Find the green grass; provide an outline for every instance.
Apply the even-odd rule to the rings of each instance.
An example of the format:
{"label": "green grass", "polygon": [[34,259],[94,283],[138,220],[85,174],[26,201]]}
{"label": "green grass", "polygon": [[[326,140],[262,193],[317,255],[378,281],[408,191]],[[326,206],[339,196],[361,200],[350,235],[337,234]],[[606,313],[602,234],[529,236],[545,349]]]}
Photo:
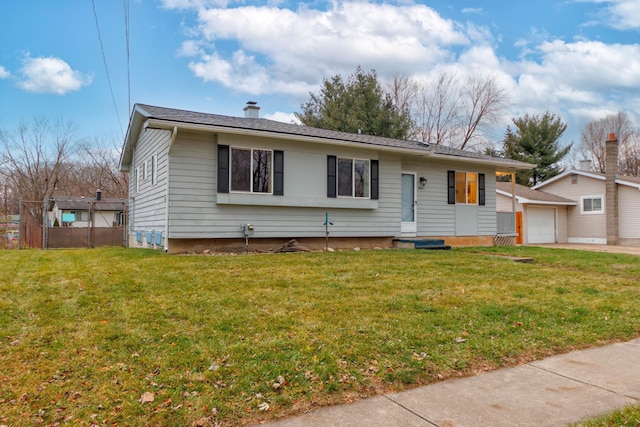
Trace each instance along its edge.
{"label": "green grass", "polygon": [[[351,401],[369,396],[537,359],[548,355],[640,336],[640,264],[638,256],[523,247],[519,248],[470,248],[447,251],[376,251],[234,256],[169,256],[158,252],[134,249],[103,249],[64,251],[2,251],[0,259],[0,424],[14,425],[55,424],[181,425],[202,424],[238,425],[287,416],[320,405]],[[497,254],[531,256],[535,264],[515,263]],[[144,402],[143,394],[152,393],[154,402]]]}
{"label": "green grass", "polygon": [[578,423],[573,426],[577,427],[640,427],[640,406],[635,406],[613,412],[613,413],[584,422]]}

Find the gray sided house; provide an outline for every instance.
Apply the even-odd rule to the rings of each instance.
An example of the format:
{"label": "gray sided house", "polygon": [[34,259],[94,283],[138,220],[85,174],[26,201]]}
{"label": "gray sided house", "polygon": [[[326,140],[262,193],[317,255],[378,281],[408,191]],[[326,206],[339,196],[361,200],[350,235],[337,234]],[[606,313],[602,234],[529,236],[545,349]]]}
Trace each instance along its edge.
{"label": "gray sided house", "polygon": [[120,170],[130,173],[129,242],[130,247],[156,247],[171,253],[244,249],[247,236],[251,249],[272,249],[292,238],[311,248],[324,248],[327,228],[329,232],[329,245],[334,248],[373,247],[392,247],[395,238],[441,238],[449,245],[492,245],[496,234],[496,173],[529,168],[530,164],[417,142],[326,130],[258,118],[258,107],[251,102],[245,109],[245,117],[231,117],[137,104],[133,110],[121,157]]}

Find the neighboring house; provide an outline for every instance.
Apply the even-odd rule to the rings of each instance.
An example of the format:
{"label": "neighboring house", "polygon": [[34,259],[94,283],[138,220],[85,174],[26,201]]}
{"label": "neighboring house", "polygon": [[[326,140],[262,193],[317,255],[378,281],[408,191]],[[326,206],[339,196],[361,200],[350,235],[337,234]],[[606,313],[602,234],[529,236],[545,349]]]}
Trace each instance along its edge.
{"label": "neighboring house", "polygon": [[513,194],[515,189],[515,206],[516,244],[563,243],[568,243],[567,226],[568,210],[578,205],[575,201],[521,185],[508,182],[496,182],[497,200],[497,212],[514,212],[514,205]]}
{"label": "neighboring house", "polygon": [[133,110],[120,161],[120,170],[130,173],[129,244],[134,247],[159,247],[170,253],[212,250],[234,250],[245,247],[245,237],[251,240],[251,248],[270,249],[293,237],[310,248],[324,248],[327,228],[331,247],[391,247],[395,238],[439,238],[453,245],[469,244],[492,245],[497,227],[495,179],[497,172],[512,173],[533,165],[446,147],[361,134],[352,134],[272,121],[258,117],[258,106],[250,102],[245,108],[245,117],[231,117],[137,104]]}
{"label": "neighboring house", "polygon": [[98,191],[95,198],[75,197],[55,197],[50,201],[49,210],[48,227],[54,226],[82,228],[90,227],[103,228],[122,226],[124,222],[127,202],[126,200],[113,198],[102,198]]}
{"label": "neighboring house", "polygon": [[[529,189],[516,187],[517,200],[530,200],[525,205],[538,208],[534,215],[540,219],[535,222],[539,232],[533,233],[525,228],[524,233],[525,239],[524,243],[551,243],[551,225],[555,225],[556,242],[600,244],[640,245],[640,178],[617,175],[618,155],[618,142],[612,133],[606,143],[605,174],[590,172],[590,161],[582,161],[579,170],[569,170]],[[509,189],[498,183],[498,206],[501,207],[500,192],[508,195]],[[549,199],[549,195],[561,198],[560,202]],[[538,201],[553,202],[544,207]],[[561,201],[570,200],[571,204]],[[525,220],[523,224],[532,224]]]}
{"label": "neighboring house", "polygon": [[19,234],[20,219],[20,215],[0,215],[0,238],[5,238],[11,241],[16,240]]}

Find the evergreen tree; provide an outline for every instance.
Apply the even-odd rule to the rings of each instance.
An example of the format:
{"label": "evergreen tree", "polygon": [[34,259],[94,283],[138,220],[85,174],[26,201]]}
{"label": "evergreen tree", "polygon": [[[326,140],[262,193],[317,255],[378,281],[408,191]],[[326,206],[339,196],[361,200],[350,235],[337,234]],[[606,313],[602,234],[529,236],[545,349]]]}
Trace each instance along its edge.
{"label": "evergreen tree", "polygon": [[329,79],[324,79],[322,87],[318,94],[310,94],[310,100],[301,105],[301,112],[294,114],[303,124],[308,126],[341,131],[374,135],[400,139],[406,139],[412,124],[409,111],[401,111],[396,108],[390,95],[384,92],[379,83],[375,70],[365,73],[359,66],[354,74],[345,79],[340,75],[336,75]]}
{"label": "evergreen tree", "polygon": [[537,165],[533,169],[517,172],[516,177],[517,183],[528,186],[533,186],[562,172],[562,168],[558,163],[567,155],[571,148],[572,144],[562,148],[559,144],[559,140],[566,129],[567,125],[563,123],[560,117],[546,111],[542,116],[535,115],[512,119],[516,129],[508,127],[503,142],[503,150],[505,157],[530,163]]}

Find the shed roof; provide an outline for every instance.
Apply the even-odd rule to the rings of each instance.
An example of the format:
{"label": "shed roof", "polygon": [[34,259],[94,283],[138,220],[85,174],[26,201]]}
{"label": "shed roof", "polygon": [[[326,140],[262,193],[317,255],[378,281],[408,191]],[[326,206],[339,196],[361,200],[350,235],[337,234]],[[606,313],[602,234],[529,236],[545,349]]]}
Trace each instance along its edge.
{"label": "shed roof", "polygon": [[75,197],[57,197],[52,200],[51,209],[55,205],[61,210],[86,210],[91,209],[105,211],[124,211],[126,204],[126,200],[115,198],[102,198],[99,202],[95,198]]}
{"label": "shed roof", "polygon": [[293,139],[304,139],[332,144],[360,144],[374,148],[411,153],[424,156],[454,158],[499,166],[512,170],[529,169],[534,165],[514,160],[493,157],[470,151],[457,149],[440,145],[427,144],[417,141],[402,140],[372,135],[343,132],[281,122],[260,118],[237,117],[175,109],[141,104],[135,104],[124,143],[120,164],[121,170],[128,171],[130,166],[135,142],[145,122],[153,122],[152,125],[164,125],[168,129],[175,127],[208,130],[259,134],[267,136],[287,137]]}

